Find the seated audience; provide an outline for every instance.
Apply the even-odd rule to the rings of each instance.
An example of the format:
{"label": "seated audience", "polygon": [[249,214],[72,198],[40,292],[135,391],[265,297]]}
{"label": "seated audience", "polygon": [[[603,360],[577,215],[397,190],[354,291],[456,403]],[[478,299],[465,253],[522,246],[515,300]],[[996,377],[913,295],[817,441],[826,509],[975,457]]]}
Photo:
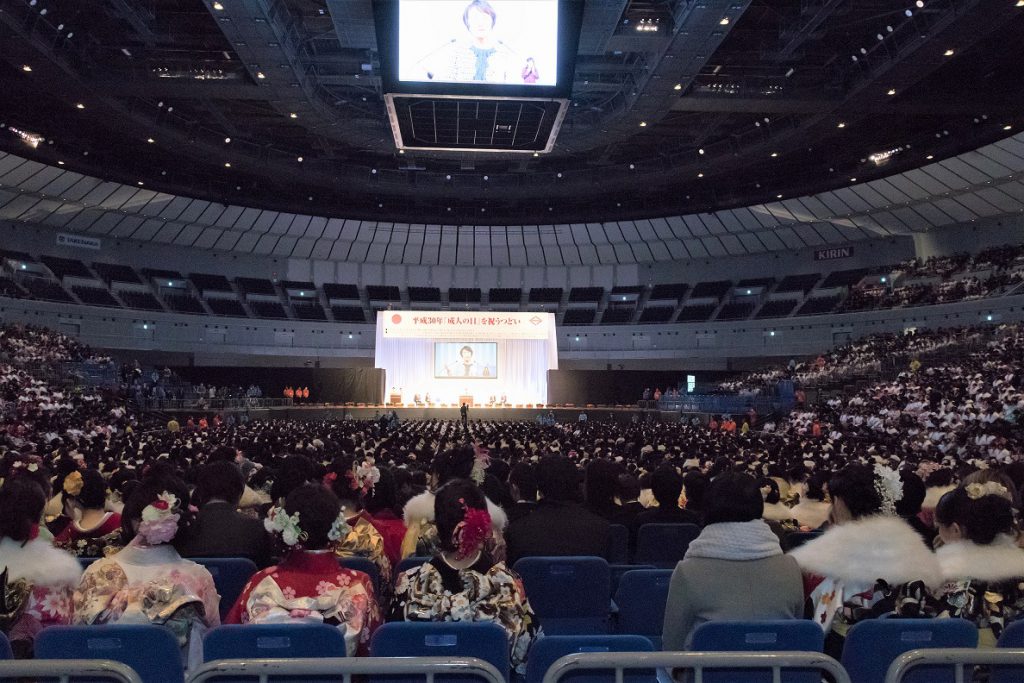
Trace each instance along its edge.
{"label": "seated audience", "polygon": [[831,504],[827,499],[825,488],[830,473],[823,471],[815,471],[807,480],[804,494],[799,501],[790,511],[790,516],[795,519],[800,527],[814,530],[819,528],[827,522],[831,509]]}
{"label": "seated audience", "polygon": [[682,523],[701,524],[701,519],[699,515],[689,510],[680,507],[680,499],[683,489],[683,479],[673,466],[667,465],[662,465],[653,472],[651,482],[653,497],[657,502],[657,506],[651,507],[640,513],[635,517],[634,525],[631,529],[631,536],[635,537],[641,527],[646,524],[655,523]]}
{"label": "seated audience", "polygon": [[764,503],[757,481],[748,474],[726,473],[715,478],[709,489],[705,525],[700,535],[690,544],[683,561],[676,566],[672,576],[664,618],[663,650],[687,650],[694,629],[707,621],[796,619],[802,617],[804,600],[801,570],[794,559],[783,554],[778,538],[762,518]]}
{"label": "seated audience", "polygon": [[764,499],[764,507],[763,516],[765,520],[776,522],[783,522],[794,519],[790,508],[781,502],[782,498],[780,488],[778,483],[775,479],[768,477],[763,477],[760,481],[760,490]]}
{"label": "seated audience", "polygon": [[536,468],[532,463],[521,462],[514,465],[511,469],[508,476],[508,483],[513,504],[507,511],[510,523],[528,514],[537,507],[538,490]]}
{"label": "seated audience", "polygon": [[171,544],[178,534],[186,531],[190,520],[188,488],[179,478],[161,472],[140,483],[126,502],[122,519],[122,532],[127,545],[114,555],[97,561],[87,569],[74,595],[74,622],[80,624],[158,624],[170,628],[178,640],[186,667],[191,668],[202,662],[202,638],[205,631],[220,624],[219,598],[211,575],[204,567],[182,558]]}
{"label": "seated audience", "polygon": [[439,550],[429,562],[398,575],[391,618],[404,621],[493,622],[502,626],[508,634],[511,667],[518,673],[525,673],[525,662],[529,647],[538,634],[538,622],[529,604],[520,577],[502,562],[497,562],[487,553],[486,544],[492,529],[486,498],[471,481],[455,479],[440,487],[435,496],[435,519],[439,540]]}
{"label": "seated audience", "polygon": [[886,616],[927,617],[931,591],[941,586],[941,573],[935,557],[913,528],[895,516],[895,505],[903,495],[899,474],[882,466],[853,464],[845,467],[830,479],[828,489],[832,500],[831,527],[819,537],[790,552],[804,572],[811,617],[826,630],[826,652],[839,657],[847,630],[860,620]]}
{"label": "seated audience", "polygon": [[908,469],[900,470],[900,477],[902,484],[903,497],[896,503],[896,514],[908,524],[917,532],[928,547],[932,546],[937,533],[935,529],[925,524],[920,518],[922,504],[926,495],[926,487],[923,480],[916,474]]}
{"label": "seated audience", "polygon": [[378,567],[382,586],[391,586],[392,568],[386,553],[383,536],[371,522],[369,515],[363,509],[363,498],[371,493],[380,477],[380,471],[370,457],[358,463],[351,455],[343,454],[334,460],[324,480],[337,497],[348,525],[348,532],[334,548],[338,557],[357,557],[371,560]]}
{"label": "seated audience", "polygon": [[365,509],[366,518],[375,527],[382,537],[385,554],[392,569],[397,567],[402,558],[401,547],[407,530],[404,521],[398,513],[399,509],[395,480],[392,472],[387,466],[379,469],[379,479],[366,498]]}
{"label": "seated audience", "polygon": [[39,520],[46,502],[45,492],[29,477],[16,475],[7,479],[0,491],[0,613],[0,630],[9,640],[17,658],[31,658],[35,638],[39,631],[51,625],[66,625],[71,622],[73,613],[72,595],[82,573],[79,563],[72,555],[52,547],[48,541],[39,537]]}
{"label": "seated audience", "polygon": [[107,484],[100,472],[92,468],[71,472],[63,481],[63,494],[64,512],[67,522],[63,529],[54,538],[54,544],[79,556],[92,557],[103,556],[104,552],[116,548],[121,526],[121,514],[105,510]]}
{"label": "seated audience", "polygon": [[282,562],[258,573],[251,578],[225,619],[225,623],[232,624],[296,622],[325,623],[336,626],[343,631],[348,655],[366,655],[372,633],[381,622],[381,616],[371,580],[366,574],[339,567],[334,548],[350,531],[338,499],[331,491],[317,484],[306,484],[295,489],[288,495],[283,507],[273,507],[265,521],[266,528],[274,533],[284,551]]}
{"label": "seated audience", "polygon": [[940,615],[968,619],[979,628],[979,644],[983,647],[993,647],[1004,629],[1009,623],[1024,616],[1024,552],[1017,547],[1015,540],[1017,530],[1011,491],[1001,483],[991,482],[964,484],[943,496],[936,507],[935,515],[943,545],[936,553],[944,583],[938,595]]}
{"label": "seated audience", "polygon": [[259,521],[237,511],[238,504],[244,490],[244,481],[240,468],[233,463],[222,460],[207,464],[199,469],[197,475],[197,486],[193,496],[200,509],[184,538],[177,546],[183,557],[233,557],[248,558],[261,568],[271,565],[271,539]]}
{"label": "seated audience", "polygon": [[628,528],[632,527],[637,516],[646,509],[638,501],[641,492],[639,480],[634,475],[624,473],[617,476],[617,495],[620,502],[618,513],[611,519],[613,523],[622,525]]}
{"label": "seated audience", "polygon": [[586,507],[592,512],[610,521],[616,518],[621,511],[620,506],[615,502],[617,487],[618,470],[614,464],[604,459],[597,459],[590,462],[585,469],[585,493]]}

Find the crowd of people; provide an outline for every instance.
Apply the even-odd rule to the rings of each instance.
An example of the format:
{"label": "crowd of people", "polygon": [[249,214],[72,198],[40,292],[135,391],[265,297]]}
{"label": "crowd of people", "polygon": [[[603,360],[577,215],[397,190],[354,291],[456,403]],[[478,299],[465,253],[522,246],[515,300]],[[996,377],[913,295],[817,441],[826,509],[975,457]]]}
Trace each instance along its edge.
{"label": "crowd of people", "polygon": [[[633,549],[645,523],[694,523],[703,528],[673,573],[665,617],[664,648],[685,650],[696,627],[708,620],[808,617],[822,625],[834,655],[852,623],[887,615],[972,619],[987,644],[1024,610],[1024,550],[1019,550],[1018,513],[1024,478],[1024,325],[1001,325],[989,334],[963,329],[869,338],[782,371],[799,376],[822,375],[832,366],[863,365],[890,353],[972,341],[954,362],[919,362],[894,376],[787,413],[708,422],[512,421],[201,421],[183,429],[149,423],[114,394],[54,385],[19,360],[88,360],[90,351],[50,331],[13,326],[0,329],[0,349],[18,349],[0,364],[0,562],[4,612],[0,624],[22,657],[31,655],[35,635],[52,624],[159,623],[173,629],[187,665],[201,661],[202,634],[221,623],[217,590],[208,571],[188,557],[248,557],[260,568],[227,612],[225,624],[313,621],[338,625],[351,655],[366,654],[374,630],[385,621],[494,621],[506,629],[513,668],[523,672],[533,642],[544,633],[514,564],[522,557],[541,555],[607,555],[612,523],[625,526]],[[338,557],[366,557],[379,568],[379,591],[365,574],[339,567]],[[795,531],[821,530],[818,538],[790,551]],[[400,573],[397,564],[409,556],[430,556],[427,563]],[[82,574],[74,555],[101,557]]]}

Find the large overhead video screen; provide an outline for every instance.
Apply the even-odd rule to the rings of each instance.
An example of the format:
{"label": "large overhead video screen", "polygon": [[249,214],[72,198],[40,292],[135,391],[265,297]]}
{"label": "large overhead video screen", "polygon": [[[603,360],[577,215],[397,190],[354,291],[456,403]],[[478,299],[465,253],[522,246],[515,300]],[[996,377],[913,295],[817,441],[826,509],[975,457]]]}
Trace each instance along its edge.
{"label": "large overhead video screen", "polygon": [[559,0],[399,0],[398,63],[398,81],[406,83],[461,83],[486,85],[555,86],[558,78],[559,30]]}

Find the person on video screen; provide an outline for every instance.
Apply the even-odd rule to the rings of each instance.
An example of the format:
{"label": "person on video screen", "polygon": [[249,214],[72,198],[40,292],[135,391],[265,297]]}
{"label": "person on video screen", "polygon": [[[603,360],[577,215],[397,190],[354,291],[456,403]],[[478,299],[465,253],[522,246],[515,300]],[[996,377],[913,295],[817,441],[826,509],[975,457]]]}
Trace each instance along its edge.
{"label": "person on video screen", "polygon": [[466,33],[455,38],[420,60],[421,68],[425,69],[427,79],[450,82],[480,82],[493,83],[536,82],[524,80],[526,61],[517,55],[515,51],[497,37],[495,29],[499,15],[488,0],[472,0],[463,11],[462,20]]}
{"label": "person on video screen", "polygon": [[474,360],[474,351],[472,347],[468,345],[464,345],[459,350],[459,358],[446,365],[445,368],[446,375],[452,377],[492,377],[491,369],[485,365],[479,363]]}

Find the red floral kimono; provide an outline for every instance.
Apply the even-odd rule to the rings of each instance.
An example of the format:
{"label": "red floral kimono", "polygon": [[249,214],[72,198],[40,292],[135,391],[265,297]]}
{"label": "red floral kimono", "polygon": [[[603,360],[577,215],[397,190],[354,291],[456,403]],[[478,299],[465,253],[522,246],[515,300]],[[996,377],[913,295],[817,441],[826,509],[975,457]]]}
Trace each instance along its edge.
{"label": "red floral kimono", "polygon": [[118,541],[121,529],[121,515],[115,512],[107,512],[101,524],[96,527],[87,530],[80,527],[78,522],[72,520],[54,539],[54,545],[82,557],[104,557],[106,549],[111,548],[116,551],[119,547]]}
{"label": "red floral kimono", "polygon": [[231,624],[297,622],[315,622],[335,625],[344,632],[348,656],[368,654],[369,639],[382,620],[371,580],[363,573],[341,568],[333,551],[317,551],[291,551],[280,564],[261,571],[252,577],[225,619],[224,623]]}

